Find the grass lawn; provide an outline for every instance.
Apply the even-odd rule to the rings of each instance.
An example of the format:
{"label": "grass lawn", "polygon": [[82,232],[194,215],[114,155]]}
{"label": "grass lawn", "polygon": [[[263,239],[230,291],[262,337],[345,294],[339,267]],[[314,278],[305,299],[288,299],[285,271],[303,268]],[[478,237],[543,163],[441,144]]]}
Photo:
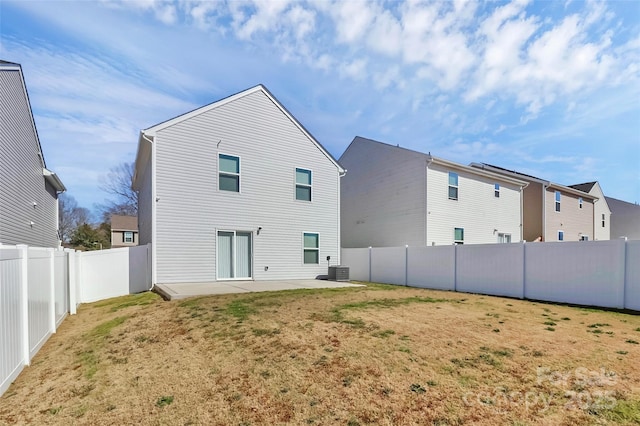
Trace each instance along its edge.
{"label": "grass lawn", "polygon": [[81,306],[76,316],[69,316],[0,400],[0,424],[270,425],[275,424],[325,425],[506,424],[640,424],[640,317],[635,315],[484,296],[379,285],[357,288],[311,290],[204,297],[166,303],[152,293],[123,297]]}

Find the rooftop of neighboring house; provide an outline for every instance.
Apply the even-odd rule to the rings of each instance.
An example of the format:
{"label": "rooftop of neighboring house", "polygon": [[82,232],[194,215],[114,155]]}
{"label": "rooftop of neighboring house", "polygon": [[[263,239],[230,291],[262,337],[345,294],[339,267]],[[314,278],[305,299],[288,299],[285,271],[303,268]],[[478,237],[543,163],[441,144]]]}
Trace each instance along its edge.
{"label": "rooftop of neighboring house", "polygon": [[590,192],[593,187],[593,186],[598,182],[594,181],[593,182],[581,183],[582,184],[569,185],[569,187],[588,193]]}
{"label": "rooftop of neighboring house", "polygon": [[567,186],[559,184],[546,180],[537,177],[501,167],[486,163],[474,163],[476,162],[470,164],[471,167],[477,168],[488,171],[493,171],[497,173],[502,173],[512,177],[542,184],[550,188],[576,195],[586,199],[597,200],[598,197],[591,195],[586,191],[582,189],[576,188],[576,186],[587,185],[593,186],[596,182],[587,183],[578,185]]}
{"label": "rooftop of neighboring house", "polygon": [[612,213],[628,213],[635,212],[640,215],[640,205],[617,199],[611,197],[605,196],[605,198],[610,208]]}
{"label": "rooftop of neighboring house", "polygon": [[121,231],[138,231],[138,221],[136,216],[112,215],[111,218],[111,230],[114,231],[118,230]]}
{"label": "rooftop of neighboring house", "polygon": [[346,153],[350,146],[355,143],[365,143],[378,144],[391,149],[401,150],[423,158],[432,163],[465,171],[472,174],[481,176],[490,177],[521,186],[526,185],[524,181],[515,176],[507,176],[487,170],[482,170],[438,157],[433,156],[431,152],[425,153],[411,149],[402,147],[399,145],[394,145],[359,136],[356,136],[344,152]]}

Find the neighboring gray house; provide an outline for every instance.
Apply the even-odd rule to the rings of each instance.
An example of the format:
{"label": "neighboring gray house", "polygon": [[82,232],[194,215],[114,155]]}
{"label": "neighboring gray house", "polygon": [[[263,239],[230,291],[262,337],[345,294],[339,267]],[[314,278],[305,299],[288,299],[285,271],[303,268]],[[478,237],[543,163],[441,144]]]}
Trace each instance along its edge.
{"label": "neighboring gray house", "polygon": [[137,246],[139,244],[138,225],[138,221],[136,216],[116,215],[111,215],[110,219],[111,229],[110,241],[111,243],[111,248],[116,248]]}
{"label": "neighboring gray house", "polygon": [[24,244],[41,247],[58,247],[60,243],[58,231],[58,194],[65,191],[65,187],[55,173],[47,169],[32,112],[21,66],[15,63],[0,61],[0,244]]}
{"label": "neighboring gray house", "polygon": [[611,210],[611,238],[613,239],[626,237],[631,240],[640,240],[640,205],[627,202],[617,199],[609,197],[605,197]]}
{"label": "neighboring gray house", "polygon": [[524,181],[484,171],[415,151],[356,136],[339,160],[348,171],[341,183],[341,223],[343,247],[364,247],[421,246],[463,244],[484,244],[514,242],[521,242],[521,198]]}
{"label": "neighboring gray house", "polygon": [[610,221],[611,213],[608,203],[598,182],[594,181],[575,185],[570,185],[570,187],[587,193],[598,198],[594,203],[594,240],[609,240],[610,238],[611,225]]}
{"label": "neighboring gray house", "polygon": [[245,280],[302,279],[327,274],[327,255],[332,265],[339,264],[340,244],[340,178],[346,172],[329,153],[275,98],[264,86],[259,85],[144,130],[140,133],[133,186],[139,193],[138,221],[141,244],[152,243],[152,271],[154,283],[205,282],[240,279]]}

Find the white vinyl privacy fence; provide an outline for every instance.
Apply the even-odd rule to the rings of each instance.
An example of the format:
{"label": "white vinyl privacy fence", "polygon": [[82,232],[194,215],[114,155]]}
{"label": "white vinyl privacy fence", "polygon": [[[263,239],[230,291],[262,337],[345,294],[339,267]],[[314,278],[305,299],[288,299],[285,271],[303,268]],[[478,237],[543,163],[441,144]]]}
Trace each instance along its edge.
{"label": "white vinyl privacy fence", "polygon": [[150,246],[145,246],[89,252],[76,252],[72,250],[59,250],[21,246],[0,245],[0,395],[4,392],[46,341],[51,334],[55,332],[68,313],[76,314],[76,305],[143,291],[151,289]]}
{"label": "white vinyl privacy fence", "polygon": [[467,245],[424,247],[394,247],[342,249],[341,264],[350,267],[350,278],[356,280],[474,293],[583,305],[635,310],[640,311],[640,241],[627,241],[620,239],[608,241]]}

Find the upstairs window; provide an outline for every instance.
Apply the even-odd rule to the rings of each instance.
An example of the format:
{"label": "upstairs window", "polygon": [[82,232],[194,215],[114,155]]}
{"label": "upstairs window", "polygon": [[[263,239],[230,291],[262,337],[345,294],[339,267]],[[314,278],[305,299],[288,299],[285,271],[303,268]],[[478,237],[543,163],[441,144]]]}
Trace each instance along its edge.
{"label": "upstairs window", "polygon": [[239,157],[231,156],[232,155],[219,154],[219,190],[234,192],[239,192],[240,186],[240,161]]}
{"label": "upstairs window", "polygon": [[454,228],[454,244],[456,245],[460,245],[464,244],[464,229],[462,228]]}
{"label": "upstairs window", "polygon": [[457,174],[453,172],[449,172],[448,179],[448,198],[452,200],[458,200],[458,174]]}
{"label": "upstairs window", "polygon": [[311,201],[312,189],[312,172],[309,170],[298,168],[296,168],[296,184],[295,188],[296,194],[296,200],[307,201]]}
{"label": "upstairs window", "polygon": [[578,200],[579,204],[579,209],[582,209],[583,207],[583,198],[581,197],[580,196]]}
{"label": "upstairs window", "polygon": [[496,183],[494,186],[494,196],[497,198],[501,197],[500,196],[500,184]]}
{"label": "upstairs window", "polygon": [[319,234],[315,233],[304,233],[303,242],[304,246],[303,251],[303,260],[304,264],[319,264]]}
{"label": "upstairs window", "polygon": [[561,195],[559,191],[555,191],[555,210],[556,212],[560,212],[561,210]]}
{"label": "upstairs window", "polygon": [[134,242],[133,237],[133,232],[131,231],[125,231],[124,234],[124,239],[123,239],[125,243],[132,243]]}
{"label": "upstairs window", "polygon": [[605,214],[602,214],[602,219],[601,217],[602,224],[603,229],[605,226]]}

